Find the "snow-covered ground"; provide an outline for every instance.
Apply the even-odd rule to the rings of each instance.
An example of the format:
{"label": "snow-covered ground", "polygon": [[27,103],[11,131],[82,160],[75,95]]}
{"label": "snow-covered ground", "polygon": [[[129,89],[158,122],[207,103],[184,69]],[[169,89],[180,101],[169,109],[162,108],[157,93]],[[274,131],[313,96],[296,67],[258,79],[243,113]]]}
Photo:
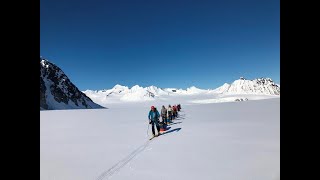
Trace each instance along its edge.
{"label": "snow-covered ground", "polygon": [[[238,102],[212,103],[210,95],[191,96],[185,101],[185,96],[169,97],[163,96],[159,99],[153,101],[118,103],[109,102],[108,109],[64,110],[40,111],[40,180],[93,180],[104,179],[123,180],[127,179],[146,180],[175,180],[179,179],[188,180],[200,179],[217,180],[275,180],[280,179],[280,96],[238,95],[238,98],[244,97],[249,99],[249,101]],[[148,128],[147,117],[150,106],[155,104],[160,111],[161,105],[170,105],[181,103],[182,109],[180,116],[163,135],[150,141],[148,139],[151,135],[151,127]]]}

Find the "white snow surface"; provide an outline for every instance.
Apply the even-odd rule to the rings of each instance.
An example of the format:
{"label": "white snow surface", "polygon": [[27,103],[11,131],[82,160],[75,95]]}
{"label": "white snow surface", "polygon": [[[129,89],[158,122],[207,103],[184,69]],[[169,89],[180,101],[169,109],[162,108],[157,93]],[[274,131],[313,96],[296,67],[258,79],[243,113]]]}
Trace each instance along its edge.
{"label": "white snow surface", "polygon": [[[157,99],[160,101],[145,101],[141,103],[111,103],[108,109],[85,109],[45,111],[40,111],[40,180],[100,180],[104,179],[121,180],[133,179],[138,180],[193,180],[197,179],[206,180],[246,180],[250,179],[259,180],[280,180],[280,98],[261,99],[257,94],[245,97],[261,100],[237,102],[217,103],[202,103],[188,102],[201,99],[199,94],[198,98],[190,97],[186,104],[181,103],[182,108],[179,116],[164,134],[150,141],[148,139],[151,135],[151,128],[148,124],[147,116],[151,105],[156,105],[159,111],[163,105],[178,103],[182,100],[179,95],[168,99]],[[223,96],[227,98],[236,96]]]}

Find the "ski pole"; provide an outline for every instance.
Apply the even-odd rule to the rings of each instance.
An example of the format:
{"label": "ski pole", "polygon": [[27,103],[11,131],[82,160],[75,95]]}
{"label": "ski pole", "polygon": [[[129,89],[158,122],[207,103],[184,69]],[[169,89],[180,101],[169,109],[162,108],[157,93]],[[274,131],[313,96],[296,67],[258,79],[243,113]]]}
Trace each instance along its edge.
{"label": "ski pole", "polygon": [[150,124],[148,124],[147,136],[149,136],[148,133],[149,128]]}

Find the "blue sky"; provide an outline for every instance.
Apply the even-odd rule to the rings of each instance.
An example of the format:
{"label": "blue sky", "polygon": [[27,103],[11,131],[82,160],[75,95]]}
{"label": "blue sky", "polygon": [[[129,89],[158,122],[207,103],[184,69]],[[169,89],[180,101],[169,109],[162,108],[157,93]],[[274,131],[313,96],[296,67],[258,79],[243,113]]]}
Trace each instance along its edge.
{"label": "blue sky", "polygon": [[107,89],[119,84],[131,87],[134,85],[147,86],[153,85],[164,88],[168,87],[183,88],[194,86],[205,89],[216,88],[226,82],[230,83],[242,76],[248,79],[263,77],[271,77],[276,83],[280,83],[280,4],[279,0],[148,0],[40,0],[40,55],[59,66],[80,90],[90,89],[94,90]]}

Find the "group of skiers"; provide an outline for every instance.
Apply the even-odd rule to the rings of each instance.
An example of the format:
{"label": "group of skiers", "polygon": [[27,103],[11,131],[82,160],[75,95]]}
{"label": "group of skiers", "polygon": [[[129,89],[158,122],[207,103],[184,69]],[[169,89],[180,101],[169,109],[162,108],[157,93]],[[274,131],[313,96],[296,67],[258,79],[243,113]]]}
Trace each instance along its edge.
{"label": "group of skiers", "polygon": [[[161,111],[161,114],[158,111],[156,107],[152,106],[151,105],[151,110],[150,110],[148,115],[149,123],[150,124],[152,125],[152,132],[154,137],[160,135],[160,126],[164,128],[171,123],[173,122],[171,121],[178,117],[178,111],[180,111],[181,107],[181,105],[179,104],[177,105],[173,105],[172,108],[169,104],[167,109],[163,104]],[[156,126],[158,133],[156,136],[154,126]],[[160,117],[161,115],[161,120],[160,121]]]}

